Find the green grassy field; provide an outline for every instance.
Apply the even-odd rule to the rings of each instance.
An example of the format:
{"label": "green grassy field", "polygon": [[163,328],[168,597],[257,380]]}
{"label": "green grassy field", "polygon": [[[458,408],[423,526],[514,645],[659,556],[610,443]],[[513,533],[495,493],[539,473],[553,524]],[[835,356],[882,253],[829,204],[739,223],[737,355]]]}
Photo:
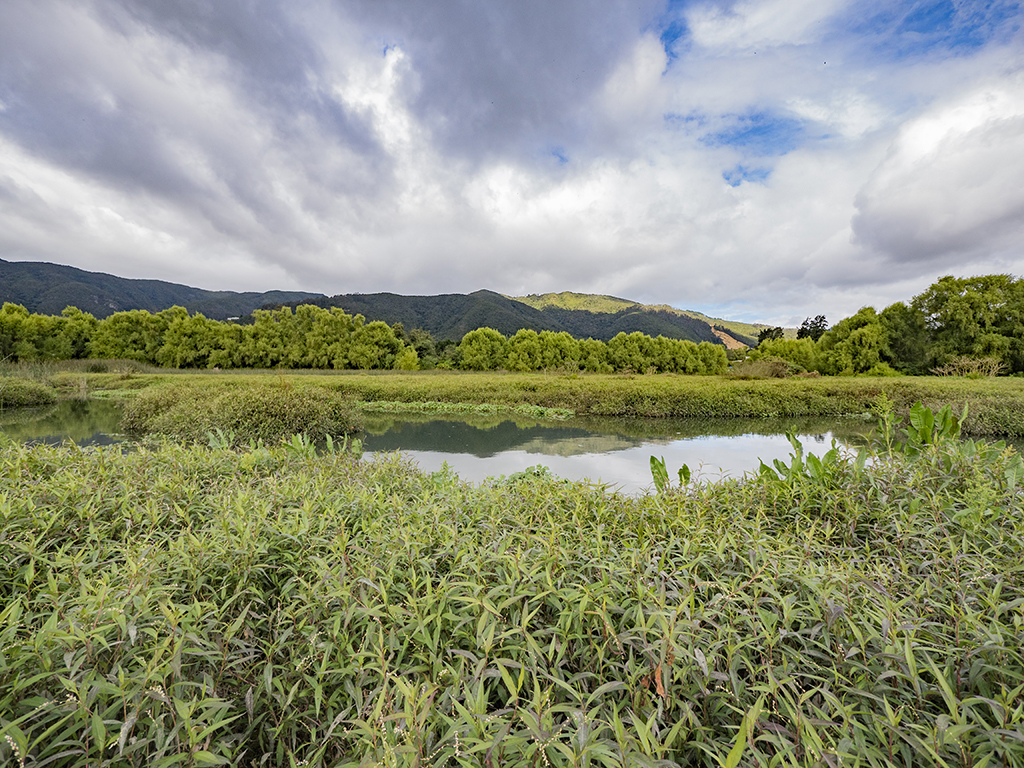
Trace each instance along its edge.
{"label": "green grassy field", "polygon": [[353,403],[358,410],[362,402],[375,410],[409,408],[413,402],[428,410],[444,411],[442,404],[484,405],[514,408],[526,406],[557,409],[551,416],[572,412],[578,415],[705,418],[849,415],[872,411],[879,395],[885,394],[902,414],[918,399],[933,409],[951,403],[958,414],[965,404],[970,406],[965,431],[970,434],[1024,436],[1024,378],[1002,378],[972,380],[940,377],[846,378],[740,380],[727,377],[679,376],[670,374],[641,376],[474,373],[271,373],[223,373],[59,374],[51,377],[59,389],[76,392],[87,389],[90,396],[130,396],[161,384],[169,387],[222,389],[242,392],[257,384],[264,388],[276,386],[295,391],[317,389]]}
{"label": "green grassy field", "polygon": [[243,451],[170,443],[131,450],[6,445],[0,453],[0,764],[90,766],[722,766],[1024,765],[1024,535],[1021,458],[996,446],[945,441],[916,455],[878,456],[868,464],[838,455],[797,460],[773,473],[630,498],[535,473],[472,486],[447,473],[424,474],[394,455],[368,462],[296,441]]}

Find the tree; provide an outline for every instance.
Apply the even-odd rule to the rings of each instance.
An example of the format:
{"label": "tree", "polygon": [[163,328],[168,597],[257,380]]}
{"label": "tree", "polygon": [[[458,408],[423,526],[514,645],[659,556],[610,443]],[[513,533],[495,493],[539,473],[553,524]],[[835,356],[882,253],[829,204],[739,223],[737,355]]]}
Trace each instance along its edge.
{"label": "tree", "polygon": [[187,310],[179,305],[152,315],[147,310],[133,310],[114,313],[99,322],[89,348],[89,357],[104,359],[126,359],[153,364],[157,363],[157,354],[163,345],[163,336],[170,323],[179,318],[188,316]]}
{"label": "tree", "polygon": [[66,353],[67,359],[81,359],[87,357],[89,343],[97,328],[98,321],[92,314],[84,312],[73,306],[68,306],[61,312],[64,320],[60,330],[61,344]]}
{"label": "tree", "polygon": [[411,346],[404,346],[395,358],[394,367],[397,370],[403,370],[410,371],[419,369],[419,362],[417,353],[415,348]]}
{"label": "tree", "polygon": [[923,313],[901,302],[896,302],[883,310],[879,315],[879,320],[883,333],[884,346],[882,352],[882,359],[896,370],[906,374],[921,374],[927,371],[928,341],[928,331]]}
{"label": "tree", "polygon": [[193,316],[176,317],[169,325],[163,336],[163,344],[156,354],[156,362],[162,366],[178,368],[193,368],[208,367],[212,353],[220,346],[219,323],[198,313]]}
{"label": "tree", "polygon": [[459,345],[459,350],[461,354],[461,367],[471,370],[485,371],[498,369],[505,366],[509,341],[498,331],[491,328],[484,327],[468,332],[463,338]]}
{"label": "tree", "polygon": [[580,354],[579,342],[566,332],[541,331],[538,335],[538,339],[540,350],[540,368],[545,369],[577,368]]}
{"label": "tree", "polygon": [[725,373],[728,369],[728,360],[725,347],[721,345],[708,342],[701,342],[697,347],[697,352],[701,362],[701,370],[697,372],[703,375],[719,375]]}
{"label": "tree", "polygon": [[780,339],[784,339],[784,329],[781,327],[765,327],[760,330],[758,336],[758,345],[765,341]]}
{"label": "tree", "polygon": [[749,354],[750,359],[759,360],[771,357],[781,359],[800,367],[807,371],[817,370],[819,366],[819,359],[818,348],[814,341],[808,337],[797,339],[776,339],[765,341]]}
{"label": "tree", "polygon": [[524,372],[540,370],[543,366],[542,346],[541,339],[537,332],[531,329],[521,329],[509,339],[505,367],[511,371]]}
{"label": "tree", "polygon": [[801,325],[797,332],[797,339],[809,338],[816,343],[828,329],[828,323],[825,315],[817,315],[814,319],[806,318]]}
{"label": "tree", "polygon": [[638,331],[627,334],[621,331],[607,343],[609,361],[615,371],[630,371],[643,373],[651,366],[654,359],[654,339]]}
{"label": "tree", "polygon": [[423,368],[433,368],[437,360],[437,349],[433,338],[429,332],[423,329],[418,328],[414,328],[408,332],[409,343],[416,351],[420,367]]}
{"label": "tree", "polygon": [[612,373],[612,368],[608,361],[608,354],[607,345],[602,341],[589,338],[580,342],[580,365],[584,370],[594,373]]}
{"label": "tree", "polygon": [[863,373],[868,371],[881,361],[881,356],[884,346],[884,335],[878,316],[873,307],[864,307],[854,315],[841,321],[822,336],[818,344],[821,355],[819,365],[821,372],[829,374],[842,374]]}
{"label": "tree", "polygon": [[1014,372],[1024,370],[1024,281],[1004,274],[965,278],[943,277],[911,301],[911,307],[922,313],[929,337],[928,365],[942,364],[958,356],[992,356],[1003,362]]}
{"label": "tree", "polygon": [[348,355],[350,363],[353,367],[361,369],[389,369],[394,367],[395,361],[403,345],[396,337],[394,332],[390,326],[382,321],[373,321],[357,329],[352,337],[352,342]]}

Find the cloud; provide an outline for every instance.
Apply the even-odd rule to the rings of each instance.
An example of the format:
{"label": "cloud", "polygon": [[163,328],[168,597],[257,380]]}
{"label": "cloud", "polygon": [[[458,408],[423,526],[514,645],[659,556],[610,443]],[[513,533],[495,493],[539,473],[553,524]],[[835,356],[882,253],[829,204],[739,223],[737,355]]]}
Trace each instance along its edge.
{"label": "cloud", "polygon": [[588,134],[592,95],[601,89],[623,59],[631,53],[642,26],[659,10],[659,0],[621,3],[610,0],[567,0],[557,3],[529,0],[513,3],[477,3],[454,0],[413,4],[391,0],[363,0],[344,4],[345,16],[373,31],[384,44],[396,44],[410,57],[416,72],[417,87],[410,94],[410,107],[444,152],[476,159],[502,157],[511,152],[523,159],[534,154],[537,144],[566,143]]}
{"label": "cloud", "polygon": [[937,105],[902,127],[887,153],[856,197],[857,213],[852,224],[857,240],[898,264],[927,263],[936,267],[951,266],[981,257],[1017,256],[1024,231],[1024,189],[1018,181],[1024,162],[1024,78],[1018,73]]}
{"label": "cloud", "polygon": [[844,0],[743,0],[728,7],[715,3],[705,3],[694,6],[685,15],[694,43],[707,48],[730,50],[760,46],[803,45],[817,40],[822,36],[826,22],[848,3]]}

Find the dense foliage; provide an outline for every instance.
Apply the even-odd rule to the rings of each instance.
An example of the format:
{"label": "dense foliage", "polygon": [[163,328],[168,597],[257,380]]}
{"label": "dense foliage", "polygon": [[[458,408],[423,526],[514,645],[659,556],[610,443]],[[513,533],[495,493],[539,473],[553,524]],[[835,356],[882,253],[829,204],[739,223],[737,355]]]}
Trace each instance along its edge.
{"label": "dense foliage", "polygon": [[728,366],[724,347],[706,342],[696,343],[661,336],[654,338],[638,332],[620,333],[606,343],[592,339],[580,341],[563,332],[520,330],[508,340],[495,329],[481,328],[466,334],[459,346],[462,368],[483,371],[501,369],[524,372],[548,369],[580,369],[597,373],[617,371],[699,374],[707,375],[724,373]]}
{"label": "dense foliage", "polygon": [[[460,337],[462,342],[436,341],[428,330],[400,322],[366,321],[363,315],[306,304],[254,312],[247,324],[220,322],[177,306],[153,314],[145,310],[117,312],[102,320],[69,306],[58,316],[29,313],[24,307],[7,302],[0,311],[0,361],[60,360],[90,358],[127,359],[174,368],[268,368],[377,369],[460,368],[474,370],[719,373],[729,365],[720,344],[673,339],[673,334],[702,336],[681,330],[686,323],[700,325],[710,335],[711,327],[692,317],[648,307],[598,313],[547,306],[541,311],[493,293],[480,292],[469,296],[423,297],[423,307],[409,314],[408,297],[394,296],[397,315],[438,323],[436,315],[459,316],[464,325],[506,312],[511,334],[479,323]],[[749,360],[784,360],[780,375],[806,370],[828,375],[859,374],[888,375],[936,372],[975,375],[1024,372],[1024,281],[1004,274],[970,278],[943,277],[908,304],[898,302],[879,312],[868,306],[826,330],[825,316],[806,319],[795,339],[786,338],[781,327],[762,328]],[[544,316],[574,317],[554,324],[562,330],[542,329]],[[391,294],[360,297],[377,306]],[[636,328],[639,324],[652,333],[615,331],[619,327]]]}
{"label": "dense foliage", "polygon": [[101,320],[70,306],[59,316],[31,314],[22,306],[6,303],[0,311],[0,359],[19,361],[95,358],[132,360],[172,368],[239,368],[384,369],[415,370],[424,365],[483,370],[509,369],[519,371],[566,369],[605,372],[626,370],[689,373],[722,373],[727,365],[724,349],[716,345],[650,337],[638,332],[619,334],[607,343],[591,339],[580,341],[565,332],[522,330],[510,341],[495,329],[481,328],[468,332],[459,345],[439,346],[422,328],[406,332],[401,323],[390,326],[381,321],[366,322],[362,315],[349,315],[339,308],[325,309],[313,305],[254,311],[250,325],[221,322],[176,307],[153,314],[144,310],[121,311]]}
{"label": "dense foliage", "polygon": [[1024,537],[1020,457],[997,446],[934,439],[950,424],[917,412],[910,452],[880,453],[869,463],[832,452],[815,459],[801,455],[756,476],[631,498],[533,473],[471,487],[449,473],[423,474],[394,456],[363,463],[344,453],[316,452],[305,440],[246,450],[176,446],[131,451],[9,446],[0,450],[0,734],[0,762],[56,766],[417,766],[1020,765],[1024,760],[1024,663],[1018,638],[1024,629]]}
{"label": "dense foliage", "polygon": [[[879,312],[868,306],[823,332],[823,315],[804,322],[796,343],[780,338],[763,338],[753,358],[776,357],[824,374],[885,373],[970,372],[985,369],[989,372],[1024,373],[1024,280],[1007,275],[991,275],[969,278],[943,277],[907,304],[898,302]],[[979,360],[990,361],[988,366],[970,365]]]}

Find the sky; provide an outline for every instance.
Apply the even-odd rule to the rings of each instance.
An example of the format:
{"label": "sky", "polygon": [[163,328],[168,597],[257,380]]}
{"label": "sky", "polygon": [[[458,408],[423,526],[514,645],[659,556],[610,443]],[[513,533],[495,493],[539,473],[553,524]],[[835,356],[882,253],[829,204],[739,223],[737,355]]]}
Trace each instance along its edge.
{"label": "sky", "polygon": [[462,293],[488,288],[511,296],[562,290],[604,294],[704,311],[718,317],[792,325],[822,313],[833,323],[863,307],[909,300],[941,275],[1024,274],[1024,8],[1003,0],[216,0],[0,0],[0,259],[46,261],[127,277],[162,279],[214,290],[303,290],[329,294],[385,291],[409,294]]}

